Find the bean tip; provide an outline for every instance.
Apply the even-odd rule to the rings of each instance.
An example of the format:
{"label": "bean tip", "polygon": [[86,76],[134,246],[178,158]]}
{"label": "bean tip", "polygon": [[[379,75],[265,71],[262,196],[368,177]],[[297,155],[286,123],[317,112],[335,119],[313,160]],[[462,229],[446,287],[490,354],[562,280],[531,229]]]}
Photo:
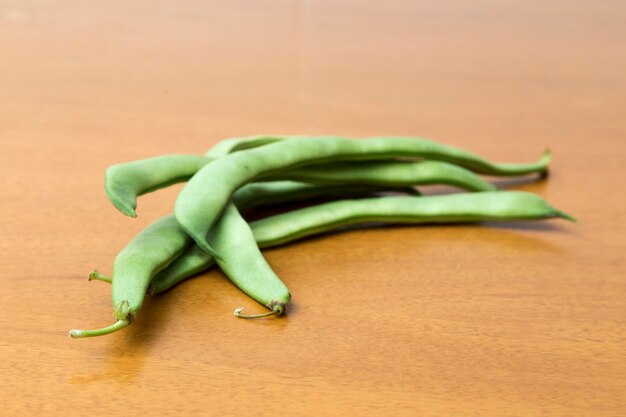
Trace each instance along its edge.
{"label": "bean tip", "polygon": [[562,211],[557,211],[556,213],[558,217],[568,220],[574,223],[579,223],[579,221],[574,217]]}
{"label": "bean tip", "polygon": [[215,251],[212,246],[210,246],[206,240],[196,240],[196,242],[201,249],[208,254],[213,257],[216,261],[220,262],[224,262],[224,259],[219,255]]}
{"label": "bean tip", "polygon": [[72,329],[68,331],[68,336],[72,338],[79,338],[83,336],[83,331],[81,330],[76,329]]}
{"label": "bean tip", "polygon": [[105,187],[105,190],[110,200],[117,209],[122,213],[127,216],[135,218],[137,217],[136,209],[136,201],[133,201],[132,198],[124,198],[124,193],[120,193],[109,189]]}
{"label": "bean tip", "polygon": [[117,208],[125,215],[132,218],[137,218],[137,214],[135,209],[128,205],[122,205],[118,206],[116,205]]}

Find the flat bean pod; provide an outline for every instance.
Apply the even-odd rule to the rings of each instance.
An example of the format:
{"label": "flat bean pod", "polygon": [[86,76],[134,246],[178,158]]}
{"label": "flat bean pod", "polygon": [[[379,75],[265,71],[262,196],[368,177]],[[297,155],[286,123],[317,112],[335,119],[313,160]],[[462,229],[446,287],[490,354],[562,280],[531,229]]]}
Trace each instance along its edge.
{"label": "flat bean pod", "polygon": [[205,166],[192,177],[180,193],[176,201],[174,213],[178,221],[202,249],[215,256],[215,252],[207,241],[207,235],[235,190],[256,179],[310,164],[350,160],[371,160],[400,157],[414,157],[438,160],[458,164],[476,172],[491,175],[519,175],[536,172],[545,172],[550,158],[546,153],[539,162],[527,164],[495,164],[469,152],[424,139],[412,138],[389,138],[385,137],[354,140],[335,137],[308,137],[306,138],[292,138],[256,148],[230,154],[216,160]]}

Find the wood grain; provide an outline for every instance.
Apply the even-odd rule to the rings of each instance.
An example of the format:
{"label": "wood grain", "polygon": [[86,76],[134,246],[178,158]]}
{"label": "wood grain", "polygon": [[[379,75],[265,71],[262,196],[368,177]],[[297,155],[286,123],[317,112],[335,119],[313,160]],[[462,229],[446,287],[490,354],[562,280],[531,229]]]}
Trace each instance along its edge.
{"label": "wood grain", "polygon": [[[0,2],[0,173],[2,177],[0,216],[0,358],[2,414],[11,415],[144,415],[339,416],[620,416],[626,409],[626,294],[624,161],[626,157],[626,55],[624,51],[626,8],[623,2],[480,2],[461,0],[434,2],[315,1],[123,2],[41,2]],[[555,153],[551,177],[546,181],[498,181],[507,188],[534,191],[580,219],[576,225],[561,221],[429,227],[392,227],[335,234],[268,251],[266,257],[294,294],[294,306],[284,319],[248,322],[232,318],[233,307],[255,305],[215,270],[148,301],[137,322],[129,329],[106,338],[72,340],[65,336],[69,327],[106,325],[111,322],[110,290],[106,284],[85,281],[93,267],[109,274],[115,254],[139,229],[171,210],[179,186],[145,196],[139,201],[139,219],[124,218],[106,199],[101,181],[105,168],[113,163],[173,152],[200,153],[222,138],[257,133],[335,134],[355,137],[388,134],[424,136],[469,149],[497,161],[533,161],[546,146]]]}

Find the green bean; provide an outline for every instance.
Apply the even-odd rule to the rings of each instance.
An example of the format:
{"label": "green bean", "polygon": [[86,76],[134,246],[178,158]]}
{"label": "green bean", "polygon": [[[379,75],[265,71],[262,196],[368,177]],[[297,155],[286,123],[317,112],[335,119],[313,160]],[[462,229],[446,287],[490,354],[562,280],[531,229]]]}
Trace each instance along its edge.
{"label": "green bean", "polygon": [[[362,184],[388,186],[441,184],[446,185],[451,185],[471,191],[488,191],[497,190],[496,186],[484,180],[469,170],[446,162],[434,161],[407,162],[401,161],[373,161],[371,162],[351,162],[335,163],[307,166],[281,173],[278,177],[298,181],[320,184]],[[262,177],[266,181],[272,177]]]}
{"label": "green bean", "polygon": [[243,149],[249,149],[277,141],[282,139],[263,136],[253,136],[241,138],[232,138],[220,142],[209,151],[206,156],[179,154],[166,155],[113,165],[106,170],[105,177],[105,191],[112,203],[124,214],[131,217],[136,217],[137,197],[142,195],[173,184],[186,181],[202,167],[217,157]]}
{"label": "green bean", "polygon": [[[403,193],[410,195],[420,195],[419,191],[409,188],[392,189],[388,188],[368,186],[331,186],[299,183],[290,181],[278,181],[269,183],[251,183],[236,191],[232,200],[242,212],[258,206],[266,206],[288,202],[305,201],[321,197],[330,198],[340,198],[371,197],[375,194],[388,192]],[[195,249],[189,248],[167,267],[155,275],[148,289],[148,294],[155,294],[163,292],[185,279],[200,272],[209,266],[204,259],[208,255],[197,247]],[[89,278],[107,281],[107,278],[97,273],[92,273]],[[210,257],[212,263],[214,258]]]}
{"label": "green bean", "polygon": [[[210,158],[197,157],[192,155],[171,155],[160,157],[117,165],[110,168],[107,172],[107,193],[116,206],[131,214],[135,214],[137,196],[150,190],[154,190],[186,179],[201,166],[211,160]],[[129,324],[140,309],[143,298],[139,300],[136,289],[130,292],[130,301],[122,298],[127,285],[115,284],[113,299],[120,302],[114,302],[117,320],[115,325],[109,328],[92,331],[72,331],[73,337],[77,337],[102,334],[117,330]],[[148,268],[136,276],[134,280],[129,277],[123,279],[145,285],[158,270],[149,268],[156,265],[161,270],[157,259],[151,259],[152,263],[146,262]],[[297,185],[291,185],[286,187],[283,193],[299,188],[305,195],[310,194],[316,187]],[[237,139],[237,143],[248,146],[259,146],[263,144],[263,140]],[[90,275],[90,279],[98,279],[105,280],[107,279],[95,271]],[[124,263],[119,260],[124,251],[116,259],[116,265]],[[168,257],[172,254],[168,251],[166,260],[170,263],[173,259]],[[255,196],[248,190],[249,200]],[[155,242],[159,241],[159,237],[153,236]],[[167,248],[170,242],[166,242],[163,247]],[[122,282],[121,277],[113,282]],[[150,227],[144,233],[153,231]],[[271,188],[281,187],[281,183]],[[260,190],[259,186],[251,189]],[[236,151],[237,146],[230,147]],[[145,289],[138,291],[146,293]],[[126,304],[120,304],[123,300]]]}
{"label": "green bean", "polygon": [[278,278],[262,255],[248,224],[241,216],[234,203],[229,203],[216,225],[215,229],[210,238],[210,243],[219,251],[221,256],[215,259],[223,272],[245,293],[268,308],[270,312],[254,317],[261,317],[271,315],[279,315],[283,313],[291,298],[289,291],[282,281]]}
{"label": "green bean", "polygon": [[[493,190],[495,187],[469,171],[448,163],[432,161],[414,162],[386,161],[378,162],[317,165],[286,172],[275,178],[262,178],[265,180],[286,179],[324,184],[355,184],[399,186],[403,185],[448,184],[475,191]],[[186,181],[205,165],[213,160],[213,158],[190,155],[166,155],[163,156],[113,165],[105,173],[105,190],[112,203],[123,213],[132,217],[136,217],[137,196],[177,183]],[[230,151],[237,151],[236,143],[249,147],[263,145],[264,141],[245,138],[235,138],[242,142],[231,143]],[[219,143],[213,150],[219,150],[215,154],[226,152],[226,148],[218,148]]]}
{"label": "green bean", "polygon": [[[178,225],[173,216],[169,215],[154,222],[132,240],[117,256],[114,265],[114,281],[94,270],[89,275],[89,281],[94,279],[113,283],[113,300],[117,322],[112,326],[97,330],[71,330],[71,337],[85,337],[107,334],[120,329],[130,324],[140,309],[146,292],[151,292],[148,286],[153,277],[156,279],[164,273],[171,275],[172,269],[168,266],[184,250],[190,246],[193,242]],[[278,182],[250,184],[237,191],[232,199],[243,207],[249,208],[265,204],[310,199],[321,196],[343,196],[347,195],[358,196],[368,195],[390,189],[374,186],[327,186],[297,183],[289,181]],[[415,194],[416,190],[406,188],[393,190]],[[238,283],[235,275],[234,282]],[[254,248],[248,250],[254,252]]]}
{"label": "green bean", "polygon": [[[255,239],[260,248],[267,248],[283,244],[312,235],[338,229],[349,225],[375,222],[407,224],[414,223],[451,223],[489,221],[536,220],[554,218],[574,219],[570,216],[550,206],[544,199],[531,193],[515,191],[502,191],[466,194],[431,196],[417,198],[392,196],[354,200],[343,200],[322,204],[272,216],[249,223]],[[185,279],[214,265],[214,258],[198,246],[194,244],[154,278],[150,285],[151,293],[158,293],[168,289]]]}
{"label": "green bean", "polygon": [[132,217],[136,217],[137,196],[177,183],[186,181],[211,160],[203,156],[174,154],[117,164],[108,168],[105,174],[105,190],[107,195],[116,208],[126,215]]}
{"label": "green bean", "polygon": [[500,191],[468,194],[456,194],[419,197],[395,197],[369,198],[357,200],[342,200],[296,210],[259,220],[252,223],[255,238],[263,247],[274,246],[349,225],[373,222],[412,224],[431,223],[459,223],[489,221],[535,220],[554,218],[562,218],[575,221],[573,217],[552,207],[541,197],[531,193],[519,191]]}
{"label": "green bean", "polygon": [[70,330],[69,335],[75,338],[97,336],[111,333],[129,325],[141,309],[149,283],[156,273],[163,269],[179,256],[183,250],[191,244],[191,239],[178,224],[175,218],[171,215],[162,218],[154,222],[132,239],[120,253],[116,256],[113,269],[112,292],[112,298],[116,322],[111,326],[95,330]]}
{"label": "green bean", "polygon": [[536,172],[545,172],[550,158],[547,152],[539,162],[527,164],[495,164],[466,151],[424,139],[410,138],[374,138],[359,140],[352,140],[334,137],[309,137],[307,138],[292,138],[260,147],[230,154],[216,160],[200,169],[189,181],[180,193],[176,201],[174,213],[181,226],[190,234],[199,246],[213,256],[217,255],[207,240],[207,235],[234,191],[245,184],[263,176],[268,176],[309,164],[348,160],[368,160],[399,157],[419,157],[455,163],[476,172],[491,175],[519,175]]}

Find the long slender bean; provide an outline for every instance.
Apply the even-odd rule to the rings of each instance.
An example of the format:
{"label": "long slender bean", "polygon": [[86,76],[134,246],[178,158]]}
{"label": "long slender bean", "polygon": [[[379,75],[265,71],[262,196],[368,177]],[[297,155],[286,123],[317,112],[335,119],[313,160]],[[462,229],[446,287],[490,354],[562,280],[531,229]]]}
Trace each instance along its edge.
{"label": "long slender bean", "polygon": [[[307,184],[289,181],[277,181],[268,183],[261,182],[248,184],[235,192],[232,200],[242,213],[258,206],[267,206],[289,202],[305,201],[320,198],[361,198],[370,197],[382,193],[402,193],[416,196],[420,195],[419,191],[411,188],[396,188],[369,186],[354,186]],[[163,292],[187,278],[196,274],[209,267],[214,259],[194,244],[194,248],[189,248],[167,267],[155,275],[148,289],[148,294],[155,294]],[[108,280],[99,274],[90,276],[91,279]],[[207,255],[210,259],[210,263],[206,262]]]}
{"label": "long slender bean", "polygon": [[207,235],[234,191],[245,184],[265,175],[271,175],[308,164],[347,160],[368,160],[398,157],[418,157],[451,162],[468,168],[476,172],[491,175],[519,175],[536,172],[545,172],[550,158],[547,153],[538,162],[527,164],[495,164],[466,151],[424,139],[410,138],[374,138],[359,140],[352,140],[334,137],[307,138],[292,138],[224,156],[205,166],[192,177],[180,193],[176,201],[174,213],[178,221],[202,249],[216,257],[215,251],[207,241]]}
{"label": "long slender bean", "polygon": [[[288,178],[289,180],[323,184],[362,184],[388,186],[412,185],[416,186],[434,184],[451,185],[471,191],[492,191],[498,188],[467,169],[446,162],[436,161],[421,161],[417,162],[397,161],[369,161],[367,162],[344,162],[305,166],[279,174],[277,178]],[[273,177],[262,177],[266,181]]]}
{"label": "long slender bean", "polygon": [[[423,223],[450,223],[492,221],[537,220],[555,218],[574,219],[570,216],[552,207],[542,198],[531,193],[516,191],[503,191],[466,194],[431,196],[415,198],[393,196],[331,202],[272,216],[250,223],[254,238],[261,249],[284,244],[308,236],[338,229],[349,225],[375,222],[382,223],[414,224]],[[158,293],[168,289],[185,279],[214,265],[214,258],[196,245],[192,245],[167,268],[160,272],[150,284],[151,292]]]}
{"label": "long slender bean", "polygon": [[[445,162],[429,161],[413,162],[391,161],[379,161],[377,162],[337,163],[304,167],[283,173],[276,178],[264,177],[265,181],[284,179],[322,184],[350,184],[400,186],[408,185],[447,184],[474,191],[494,190],[494,186],[468,170]],[[143,194],[181,182],[189,180],[200,168],[211,162],[214,158],[191,155],[167,155],[163,156],[113,165],[105,173],[105,190],[112,203],[123,213],[136,218],[137,197]],[[266,144],[261,140],[246,139],[246,141],[232,143],[249,148]],[[229,150],[238,151],[237,147],[230,146]],[[222,147],[216,154],[227,151]]]}
{"label": "long slender bean", "polygon": [[386,197],[355,200],[342,200],[292,211],[256,221],[252,223],[255,238],[265,247],[274,246],[349,225],[376,222],[411,224],[434,223],[457,223],[490,221],[539,220],[553,218],[562,218],[574,221],[573,217],[554,208],[538,195],[520,191],[500,191],[466,194],[455,194],[419,197]]}

